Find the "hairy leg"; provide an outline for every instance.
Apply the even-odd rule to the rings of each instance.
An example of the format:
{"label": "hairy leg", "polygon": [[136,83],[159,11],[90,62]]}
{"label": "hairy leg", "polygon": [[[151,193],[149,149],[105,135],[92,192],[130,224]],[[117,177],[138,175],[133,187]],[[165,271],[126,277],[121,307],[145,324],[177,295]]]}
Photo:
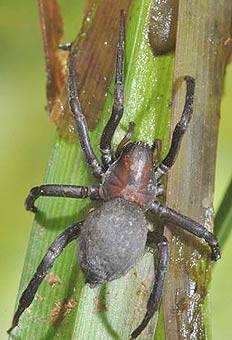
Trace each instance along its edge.
{"label": "hairy leg", "polygon": [[164,222],[174,224],[200,238],[204,239],[208,244],[211,248],[212,254],[212,260],[216,261],[221,258],[221,254],[218,242],[215,236],[210,232],[202,225],[195,221],[181,214],[170,208],[160,204],[159,202],[153,202],[150,207],[149,210],[153,212],[161,218]]}
{"label": "hairy leg", "polygon": [[102,167],[99,162],[92,148],[90,141],[87,124],[85,117],[82,111],[81,105],[79,100],[77,84],[76,59],[76,50],[71,48],[68,65],[69,72],[68,79],[69,104],[75,120],[76,128],[79,138],[82,149],[85,155],[86,160],[88,164],[91,168],[93,173],[97,178],[101,178],[104,172]]}
{"label": "hairy leg", "polygon": [[154,151],[153,158],[154,156],[154,165],[152,166],[156,167],[159,164],[161,160],[162,150],[162,140],[160,139],[155,139],[153,143],[152,148]]}
{"label": "hairy leg", "polygon": [[147,305],[147,311],[144,318],[138,327],[132,332],[131,337],[133,339],[137,338],[146,327],[156,311],[158,310],[163,290],[164,281],[166,270],[167,272],[168,260],[169,256],[168,255],[168,243],[165,237],[163,237],[162,242],[161,240],[158,244],[158,253],[159,259],[158,266],[154,283]]}
{"label": "hairy leg", "polygon": [[66,185],[52,184],[47,184],[45,185],[37,186],[31,189],[29,194],[26,199],[25,204],[25,209],[33,212],[37,212],[37,208],[34,204],[36,199],[40,197],[41,196],[56,197],[79,198],[86,198],[88,197],[92,199],[99,199],[99,187],[95,186],[88,186],[90,187],[84,186]]}
{"label": "hairy leg", "polygon": [[174,164],[180,148],[183,136],[187,129],[192,116],[193,110],[193,100],[195,88],[195,81],[191,76],[187,76],[183,79],[185,79],[187,86],[185,104],[183,112],[180,120],[177,124],[172,135],[171,146],[168,153],[166,157],[157,168],[154,169],[155,177],[159,178],[165,174]]}
{"label": "hairy leg", "polygon": [[116,129],[121,119],[123,114],[124,104],[124,76],[125,44],[125,20],[124,13],[122,10],[120,18],[120,25],[119,38],[117,50],[116,67],[115,86],[114,101],[113,106],[112,113],[104,129],[102,134],[100,143],[100,147],[102,154],[102,161],[106,167],[111,163],[113,158],[111,146],[113,136]]}

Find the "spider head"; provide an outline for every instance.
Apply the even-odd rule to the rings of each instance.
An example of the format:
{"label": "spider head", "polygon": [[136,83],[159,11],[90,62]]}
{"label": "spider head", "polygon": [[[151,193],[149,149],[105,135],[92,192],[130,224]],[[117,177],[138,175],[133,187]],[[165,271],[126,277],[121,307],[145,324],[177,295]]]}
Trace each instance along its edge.
{"label": "spider head", "polygon": [[148,164],[152,166],[153,162],[154,146],[151,146],[144,142],[140,141],[135,141],[137,142],[132,142],[128,143],[120,150],[120,154],[118,154],[118,158],[125,164],[132,164],[132,163],[137,165],[142,164]]}

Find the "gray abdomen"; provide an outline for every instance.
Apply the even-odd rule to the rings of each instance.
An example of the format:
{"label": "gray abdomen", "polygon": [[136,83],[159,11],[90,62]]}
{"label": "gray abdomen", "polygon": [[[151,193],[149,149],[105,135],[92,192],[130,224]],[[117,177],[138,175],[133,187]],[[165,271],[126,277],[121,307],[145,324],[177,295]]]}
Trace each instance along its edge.
{"label": "gray abdomen", "polygon": [[93,286],[98,284],[116,279],[128,272],[129,269],[134,266],[138,259],[144,252],[147,237],[148,225],[142,210],[137,204],[131,203],[125,200],[119,198],[105,203],[98,209],[90,213],[81,228],[79,251],[78,255],[79,263],[86,277],[86,282]]}

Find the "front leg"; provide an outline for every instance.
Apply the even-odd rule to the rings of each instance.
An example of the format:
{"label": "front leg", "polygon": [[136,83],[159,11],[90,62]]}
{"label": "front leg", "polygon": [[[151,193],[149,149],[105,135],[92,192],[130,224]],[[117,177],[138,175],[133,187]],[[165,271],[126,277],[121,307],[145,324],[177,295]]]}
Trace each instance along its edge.
{"label": "front leg", "polygon": [[204,239],[208,244],[211,248],[212,254],[212,260],[216,261],[221,258],[221,254],[218,242],[215,236],[210,232],[202,225],[195,221],[183,215],[168,207],[162,205],[158,202],[153,202],[149,209],[152,213],[153,212],[165,222],[168,224],[169,223],[176,225],[200,238]]}
{"label": "front leg", "polygon": [[68,77],[68,85],[69,103],[75,122],[77,131],[82,149],[86,159],[88,165],[90,166],[95,177],[102,178],[104,171],[98,160],[97,156],[95,154],[91,145],[86,119],[82,111],[81,104],[79,99],[77,83],[76,60],[76,51],[74,46],[70,52],[68,63],[68,68],[69,72]]}
{"label": "front leg", "polygon": [[37,208],[34,204],[36,199],[40,197],[40,196],[55,197],[79,198],[85,198],[98,199],[100,198],[99,193],[99,187],[95,186],[88,186],[90,187],[85,186],[67,185],[51,184],[47,184],[45,185],[37,186],[31,189],[29,194],[26,199],[25,204],[25,209],[33,212],[37,212]]}
{"label": "front leg", "polygon": [[117,47],[116,67],[115,82],[115,86],[114,101],[113,106],[112,113],[104,129],[102,134],[100,143],[100,147],[102,154],[102,160],[105,166],[107,167],[111,164],[114,157],[111,146],[113,136],[117,127],[118,126],[123,114],[124,104],[124,74],[125,52],[125,22],[124,11],[121,11],[120,20],[119,40]]}
{"label": "front leg", "polygon": [[173,165],[175,161],[178,154],[183,136],[187,129],[192,116],[193,110],[193,100],[195,88],[195,80],[189,76],[185,76],[184,80],[185,79],[187,86],[185,104],[183,112],[180,120],[177,124],[175,128],[172,136],[171,145],[170,149],[166,157],[158,167],[154,171],[156,178],[159,178],[165,174]]}

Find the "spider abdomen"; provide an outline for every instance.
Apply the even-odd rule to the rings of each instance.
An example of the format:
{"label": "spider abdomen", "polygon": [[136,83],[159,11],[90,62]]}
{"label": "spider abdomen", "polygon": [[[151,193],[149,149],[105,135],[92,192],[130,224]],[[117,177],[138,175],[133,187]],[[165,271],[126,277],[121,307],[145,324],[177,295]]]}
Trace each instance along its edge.
{"label": "spider abdomen", "polygon": [[148,224],[142,210],[137,204],[129,202],[120,198],[118,198],[105,203],[98,209],[89,214],[82,226],[80,236],[80,240],[78,256],[81,268],[85,274],[86,282],[93,286],[97,285],[101,283],[111,281],[122,276],[129,271],[129,269],[135,265],[139,257],[143,255],[147,238]]}

